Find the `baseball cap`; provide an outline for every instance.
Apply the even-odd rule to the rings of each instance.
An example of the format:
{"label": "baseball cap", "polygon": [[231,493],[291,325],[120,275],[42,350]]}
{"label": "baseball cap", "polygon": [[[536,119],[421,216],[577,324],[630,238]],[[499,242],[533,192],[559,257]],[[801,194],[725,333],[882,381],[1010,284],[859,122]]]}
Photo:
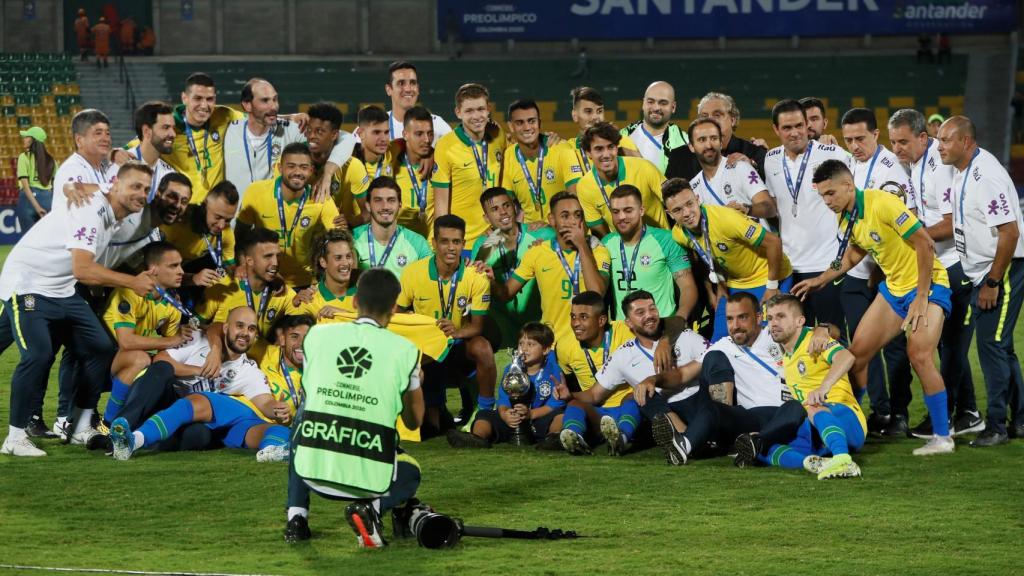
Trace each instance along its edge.
{"label": "baseball cap", "polygon": [[41,127],[37,126],[33,126],[26,130],[20,131],[20,135],[23,137],[30,137],[40,142],[45,142],[47,138],[47,134]]}

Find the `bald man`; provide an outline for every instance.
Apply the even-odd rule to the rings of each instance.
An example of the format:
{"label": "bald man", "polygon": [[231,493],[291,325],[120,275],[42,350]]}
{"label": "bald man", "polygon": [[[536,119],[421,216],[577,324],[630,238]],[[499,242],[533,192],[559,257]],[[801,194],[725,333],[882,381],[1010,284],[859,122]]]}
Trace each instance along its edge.
{"label": "bald man", "polygon": [[[1008,433],[1024,438],[1024,381],[1019,360],[1014,348],[1014,330],[1024,298],[1024,225],[1015,186],[1000,162],[990,153],[977,145],[975,127],[967,117],[955,116],[943,122],[938,131],[938,151],[943,163],[955,167],[950,193],[954,246],[965,274],[973,285],[972,314],[975,323],[977,351],[987,390],[986,428],[970,445],[974,447],[988,447],[1008,442]],[[1008,417],[1012,428],[1007,429]]]}
{"label": "bald man", "polygon": [[[732,163],[743,157],[753,166],[763,180],[765,176],[764,171],[764,160],[768,151],[766,142],[758,138],[747,140],[734,134],[740,118],[740,110],[731,96],[720,92],[709,92],[701,98],[697,108],[698,118],[710,118],[719,123],[722,135],[721,142],[721,155]],[[697,176],[702,170],[698,157],[686,145],[672,150],[668,157],[668,163],[665,170],[666,178],[678,177],[690,180]]]}
{"label": "bald man", "polygon": [[686,149],[688,142],[687,133],[671,122],[672,115],[676,112],[676,100],[674,88],[668,82],[656,81],[649,86],[645,92],[642,107],[643,119],[627,126],[620,131],[622,135],[627,136],[636,144],[641,156],[652,163],[664,174],[668,163],[668,157],[672,150],[681,147]]}

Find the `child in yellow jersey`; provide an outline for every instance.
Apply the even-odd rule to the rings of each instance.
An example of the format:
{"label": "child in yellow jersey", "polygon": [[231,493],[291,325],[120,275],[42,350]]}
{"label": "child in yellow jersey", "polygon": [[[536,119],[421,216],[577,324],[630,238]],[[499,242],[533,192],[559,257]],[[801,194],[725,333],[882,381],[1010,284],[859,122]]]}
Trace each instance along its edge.
{"label": "child in yellow jersey", "polygon": [[596,377],[614,350],[636,337],[627,325],[620,321],[609,322],[604,298],[596,292],[586,290],[572,299],[571,321],[574,337],[557,343],[563,351],[562,371],[575,378],[580,390],[566,407],[559,439],[563,449],[572,454],[592,454],[590,446],[602,440],[607,443],[609,455],[620,455],[626,451],[641,420],[640,410],[633,397],[631,386],[624,383],[599,406],[594,405],[588,392],[596,383]]}
{"label": "child in yellow jersey", "polygon": [[814,170],[813,181],[825,204],[839,216],[840,246],[831,270],[793,286],[793,294],[803,296],[838,278],[870,254],[886,277],[852,337],[851,351],[857,359],[850,374],[859,396],[866,387],[868,362],[903,330],[907,333],[907,356],[920,381],[934,434],[925,445],[914,450],[914,456],[953,453],[955,446],[949,427],[947,397],[944,381],[933,359],[941,337],[945,318],[951,311],[951,294],[947,272],[935,255],[934,243],[920,222],[898,197],[881,190],[860,190],[855,187],[852,173],[842,161],[825,161]]}
{"label": "child in yellow jersey", "polygon": [[[863,445],[867,430],[866,421],[854,396],[847,374],[854,362],[854,356],[836,341],[828,341],[820,353],[811,353],[811,330],[806,326],[801,301],[792,295],[779,294],[768,302],[767,322],[772,339],[783,347],[786,382],[796,402],[802,404],[807,415],[797,432],[796,438],[786,444],[775,444],[763,447],[768,451],[759,458],[767,464],[788,468],[802,468],[817,475],[819,480],[861,476],[860,467],[851,459],[850,452],[859,450]],[[764,428],[769,431],[784,409],[780,409]]]}
{"label": "child in yellow jersey", "polygon": [[313,278],[310,263],[313,239],[324,231],[343,224],[332,201],[316,202],[308,183],[313,166],[308,146],[304,143],[292,143],[285,147],[280,160],[282,176],[276,179],[256,182],[246,191],[238,217],[238,221],[256,227],[276,230],[280,239],[282,251],[279,266],[280,274],[290,286],[308,286]]}
{"label": "child in yellow jersey", "polygon": [[307,332],[315,323],[314,318],[306,314],[298,315],[289,314],[279,317],[274,326],[274,344],[268,346],[260,365],[261,371],[266,375],[271,392],[276,400],[287,404],[290,416],[294,417],[304,395],[302,387],[302,369],[304,362],[303,342]]}
{"label": "child in yellow jersey", "polygon": [[160,229],[166,241],[174,245],[182,256],[183,266],[187,273],[185,284],[207,287],[215,283],[228,283],[235,266],[235,234],[230,225],[237,211],[239,197],[238,192],[230,181],[225,181],[213,187],[202,204],[189,206],[183,219],[171,225],[162,225]]}

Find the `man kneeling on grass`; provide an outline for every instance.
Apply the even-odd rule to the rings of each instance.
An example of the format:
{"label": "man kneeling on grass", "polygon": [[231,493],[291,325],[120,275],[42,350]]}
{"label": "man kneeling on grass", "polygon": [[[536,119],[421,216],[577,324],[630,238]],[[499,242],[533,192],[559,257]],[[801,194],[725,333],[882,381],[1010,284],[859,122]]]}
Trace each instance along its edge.
{"label": "man kneeling on grass", "polygon": [[115,460],[128,460],[139,448],[150,448],[172,436],[178,429],[195,422],[203,423],[218,436],[225,447],[258,449],[257,461],[282,461],[288,459],[288,427],[281,424],[290,420],[289,405],[275,399],[269,387],[266,377],[246,354],[257,337],[258,330],[256,313],[249,307],[239,307],[230,311],[224,327],[225,340],[219,374],[216,378],[210,379],[199,376],[211,347],[202,334],[197,335],[188,348],[195,348],[183,363],[175,365],[175,376],[182,377],[182,372],[193,371],[195,378],[190,381],[182,381],[180,385],[191,386],[192,392],[151,417],[135,431],[123,416],[112,421],[110,434]]}
{"label": "man kneeling on grass", "polygon": [[[531,439],[541,442],[539,448],[560,449],[557,433],[561,430],[565,401],[569,396],[553,347],[554,334],[551,328],[539,322],[529,322],[520,329],[517,348],[522,355],[526,373],[531,383],[529,394],[524,400],[527,404],[517,404],[512,406],[508,395],[499,383],[498,390],[497,410],[483,410],[478,412],[469,433],[451,429],[447,436],[450,446],[457,448],[489,448],[493,443],[510,441],[516,427],[526,421],[530,427]],[[500,382],[511,368],[511,363],[506,369]]]}

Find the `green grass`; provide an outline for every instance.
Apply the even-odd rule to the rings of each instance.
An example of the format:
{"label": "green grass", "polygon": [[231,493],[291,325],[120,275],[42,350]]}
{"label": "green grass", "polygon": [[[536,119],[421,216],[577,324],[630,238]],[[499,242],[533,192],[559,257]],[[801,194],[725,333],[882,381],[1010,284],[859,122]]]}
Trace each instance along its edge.
{"label": "green grass", "polygon": [[[257,464],[252,453],[237,451],[145,455],[123,463],[78,448],[42,443],[50,455],[40,460],[0,457],[0,564],[166,571],[235,572],[281,574],[652,574],[656,573],[749,574],[1020,574],[1020,534],[1024,526],[1024,441],[989,450],[971,450],[963,441],[956,455],[923,459],[909,455],[919,441],[870,442],[856,458],[865,473],[860,480],[819,482],[805,472],[771,469],[739,470],[726,459],[698,461],[680,469],[667,466],[655,449],[612,460],[602,454],[587,458],[502,447],[480,452],[453,452],[442,439],[406,446],[423,467],[421,498],[443,512],[461,517],[471,524],[531,529],[539,525],[576,530],[586,538],[575,541],[541,542],[467,539],[454,550],[428,551],[403,541],[382,552],[359,551],[342,516],[342,504],[314,498],[311,515],[313,541],[292,547],[282,542],[286,477],[284,464]],[[6,433],[9,378],[18,354],[10,349],[0,360],[0,433]],[[47,400],[48,422],[56,404],[54,371]],[[925,411],[917,399],[911,409],[914,422]],[[980,404],[984,397],[981,373],[975,369]]]}

